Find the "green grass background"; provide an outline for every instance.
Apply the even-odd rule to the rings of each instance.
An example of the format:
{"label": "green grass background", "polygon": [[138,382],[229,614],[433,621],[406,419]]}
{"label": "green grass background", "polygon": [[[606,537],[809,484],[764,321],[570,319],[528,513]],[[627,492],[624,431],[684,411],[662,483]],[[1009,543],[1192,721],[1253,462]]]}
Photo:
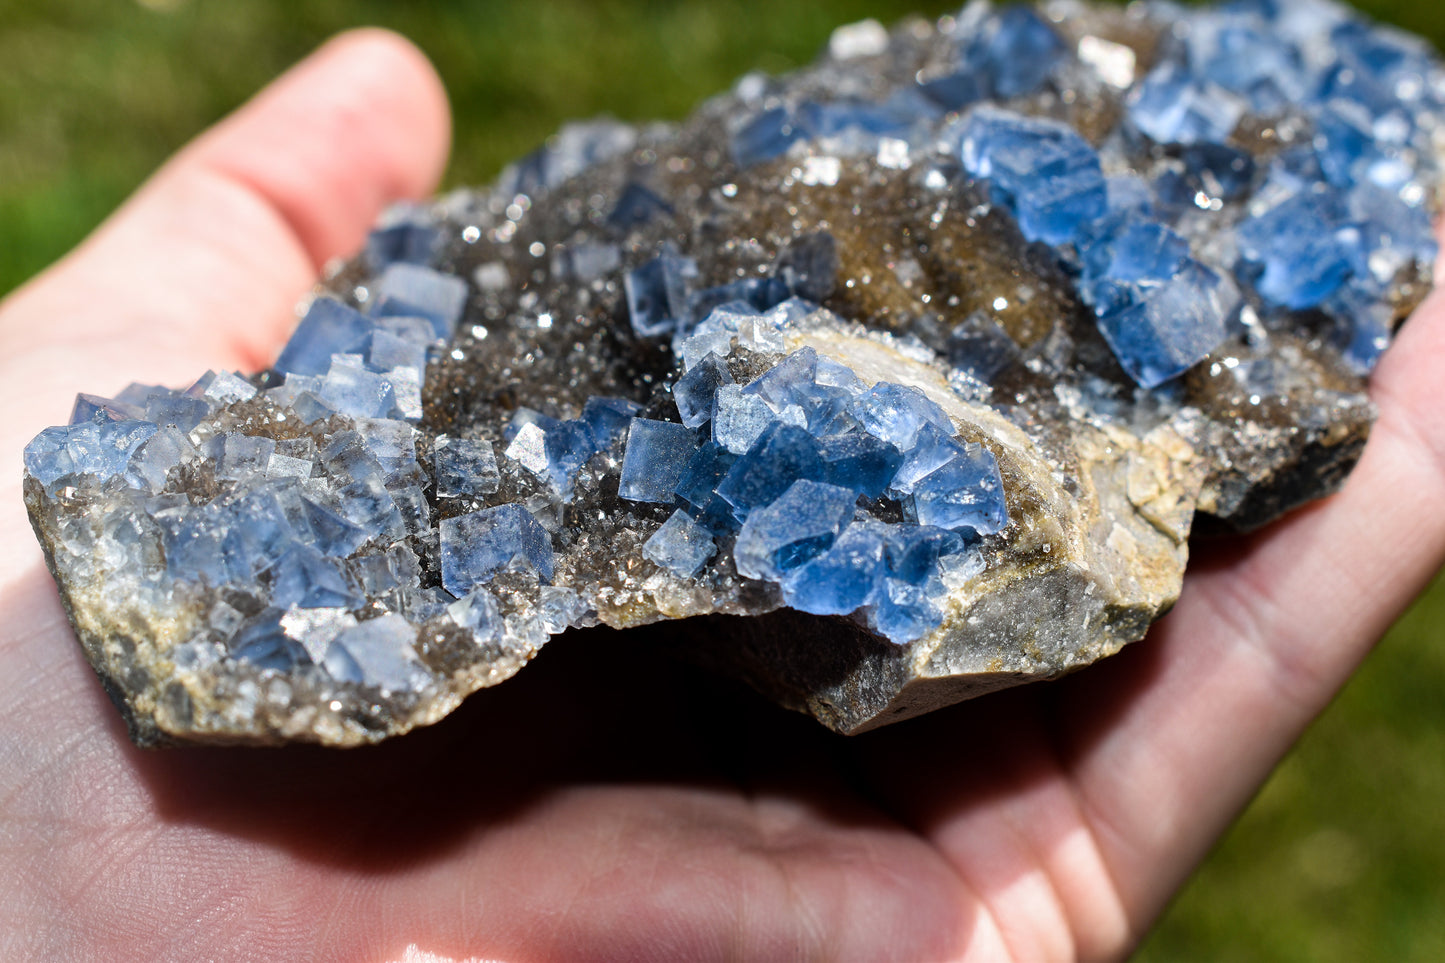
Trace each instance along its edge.
{"label": "green grass background", "polygon": [[[627,119],[675,118],[749,69],[780,71],[810,60],[836,24],[871,16],[890,22],[910,12],[943,14],[952,4],[890,0],[774,0],[765,4],[723,0],[473,0],[469,2],[348,0],[0,0],[0,294],[59,257],[110,212],[163,158],[335,31],[359,24],[384,24],[410,36],[433,57],[451,92],[456,121],[455,152],[447,180],[452,185],[489,181],[504,163],[537,144],[565,119],[605,112]],[[1445,645],[1445,580],[1436,582],[1300,744],[1188,886],[1139,953],[1148,961],[1227,960],[1445,960]],[[1445,42],[1445,9],[1430,0],[1372,0],[1365,8],[1379,17]]]}

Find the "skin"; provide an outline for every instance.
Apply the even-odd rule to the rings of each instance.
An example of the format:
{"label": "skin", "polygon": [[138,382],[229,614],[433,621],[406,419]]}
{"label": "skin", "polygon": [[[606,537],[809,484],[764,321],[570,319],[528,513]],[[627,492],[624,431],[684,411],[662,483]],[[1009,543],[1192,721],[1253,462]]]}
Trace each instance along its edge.
{"label": "skin", "polygon": [[445,163],[449,124],[444,92],[424,57],[397,37],[369,30],[337,38],[179,154],[76,251],[0,304],[0,445],[7,454],[0,522],[0,792],[0,959],[395,960],[412,948],[454,959],[1096,959],[1126,954],[1307,725],[1441,564],[1445,545],[1445,421],[1433,359],[1445,358],[1445,300],[1432,298],[1406,327],[1371,382],[1381,420],[1345,490],[1248,539],[1198,546],[1180,605],[1138,645],[1065,681],[1012,690],[855,739],[838,738],[735,687],[649,654],[665,630],[620,636],[597,630],[554,643],[517,679],[475,698],[443,724],[371,750],[135,750],[74,643],[21,505],[19,451],[38,430],[63,418],[76,391],[114,392],[130,379],[182,385],[207,368],[261,369],[294,325],[293,307],[327,259],[354,251],[386,202],[431,192]]}

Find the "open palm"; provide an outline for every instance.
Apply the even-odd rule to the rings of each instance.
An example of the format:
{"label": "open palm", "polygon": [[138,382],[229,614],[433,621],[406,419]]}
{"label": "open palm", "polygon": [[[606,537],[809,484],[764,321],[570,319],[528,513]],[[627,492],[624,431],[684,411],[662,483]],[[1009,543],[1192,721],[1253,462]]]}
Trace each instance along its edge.
{"label": "open palm", "polygon": [[1381,365],[1373,384],[1382,419],[1346,490],[1251,539],[1198,548],[1181,603],[1141,644],[1064,682],[1009,691],[858,738],[842,738],[664,657],[669,627],[624,635],[596,629],[560,639],[514,682],[477,696],[443,724],[371,750],[134,750],[74,642],[20,504],[19,450],[36,431],[58,419],[77,390],[110,391],[131,380],[182,383],[208,367],[263,368],[287,334],[295,304],[326,259],[354,250],[385,203],[430,192],[444,163],[449,129],[443,92],[423,58],[396,37],[365,31],[336,40],[172,161],[82,248],[0,305],[0,446],[9,453],[0,510],[0,782],[0,957],[7,959],[402,959],[409,947],[458,959],[1036,959],[1118,957],[1135,941],[1310,720],[1439,565],[1445,548],[1445,407],[1432,402],[1445,359],[1445,299],[1427,302]]}

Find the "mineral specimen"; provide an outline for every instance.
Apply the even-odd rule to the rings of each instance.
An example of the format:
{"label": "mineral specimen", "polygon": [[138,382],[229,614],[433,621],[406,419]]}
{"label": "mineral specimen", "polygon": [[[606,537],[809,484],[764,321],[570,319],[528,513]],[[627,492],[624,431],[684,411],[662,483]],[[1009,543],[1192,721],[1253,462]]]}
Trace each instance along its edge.
{"label": "mineral specimen", "polygon": [[503,681],[568,626],[695,618],[676,646],[845,732],[858,732],[1003,686],[1064,674],[1133,642],[1177,598],[1194,523],[1248,530],[1335,488],[1358,456],[1372,418],[1363,378],[1429,284],[1445,74],[1421,43],[1322,0],[1241,0],[1214,10],[1147,2],[1120,8],[1057,0],[1037,9],[973,3],[953,18],[840,31],[818,64],[786,78],[748,76],[681,126],[572,125],[489,188],[393,212],[356,260],[327,277],[273,368],[251,377],[212,372],[184,391],[135,384],[113,399],[79,396],[69,426],[45,430],[25,451],[27,505],[78,636],[139,742],[365,743],[440,719],[471,691]]}

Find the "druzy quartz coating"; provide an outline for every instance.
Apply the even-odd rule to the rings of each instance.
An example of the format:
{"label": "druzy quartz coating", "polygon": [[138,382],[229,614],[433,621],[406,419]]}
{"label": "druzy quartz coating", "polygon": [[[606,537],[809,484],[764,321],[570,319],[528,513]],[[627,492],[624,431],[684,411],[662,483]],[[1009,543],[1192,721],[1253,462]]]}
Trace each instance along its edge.
{"label": "druzy quartz coating", "polygon": [[112,399],[81,394],[68,425],[43,431],[25,451],[27,507],[79,639],[139,743],[365,744],[441,718],[469,693],[505,680],[567,627],[683,619],[675,645],[842,732],[858,732],[1006,685],[1063,674],[1135,641],[1177,597],[1192,527],[1250,529],[1336,487],[1357,458],[1373,419],[1363,380],[1431,278],[1445,74],[1424,43],[1322,0],[1242,0],[1214,9],[1145,2],[1120,9],[1059,0],[1037,8],[973,3],[951,18],[840,29],[816,65],[784,78],[750,75],[680,125],[572,124],[489,187],[390,212],[359,257],[325,278],[273,368],[253,376],[210,372],[185,390],[135,384]]}

